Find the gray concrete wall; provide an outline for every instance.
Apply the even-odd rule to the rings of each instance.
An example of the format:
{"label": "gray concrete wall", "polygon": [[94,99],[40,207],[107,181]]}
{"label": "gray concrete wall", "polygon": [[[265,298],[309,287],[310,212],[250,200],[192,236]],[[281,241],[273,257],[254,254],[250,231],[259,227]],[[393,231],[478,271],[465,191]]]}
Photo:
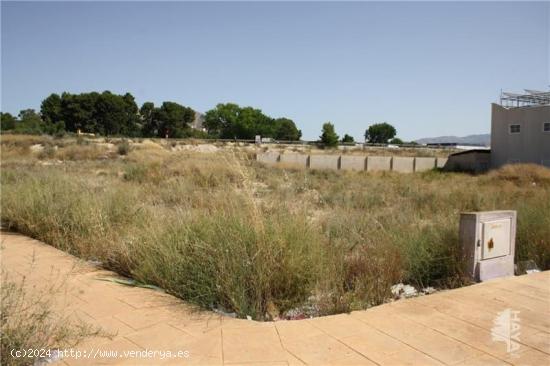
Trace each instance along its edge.
{"label": "gray concrete wall", "polygon": [[406,173],[410,173],[414,172],[414,158],[412,157],[393,157],[393,159],[392,170],[398,172]]}
{"label": "gray concrete wall", "polygon": [[279,160],[282,165],[290,167],[296,167],[307,168],[308,166],[309,155],[294,153],[282,153],[284,154],[280,154],[280,156]]}
{"label": "gray concrete wall", "polygon": [[346,155],[342,155],[341,158],[341,165],[340,169],[345,170],[347,170],[364,171],[366,166],[366,156],[358,156]]}
{"label": "gray concrete wall", "polygon": [[269,151],[268,152],[258,153],[257,156],[257,161],[267,164],[274,164],[278,162],[279,160],[280,152]]}
{"label": "gray concrete wall", "polygon": [[290,152],[285,153],[271,152],[260,152],[256,156],[257,161],[272,165],[276,164],[282,167],[289,167],[336,170],[377,171],[393,171],[405,173],[411,173],[417,171],[423,171],[446,165],[447,158],[422,157],[418,158],[410,157],[372,156],[342,155],[316,154],[310,155]]}
{"label": "gray concrete wall", "polygon": [[416,157],[415,160],[415,172],[420,172],[434,169],[436,166],[436,159],[432,157]]}
{"label": "gray concrete wall", "polygon": [[339,165],[340,155],[328,155],[320,154],[316,155],[312,154],[310,157],[310,169],[324,169],[339,170]]}
{"label": "gray concrete wall", "polygon": [[[543,132],[543,122],[550,122],[550,106],[536,106],[512,108],[506,108],[496,104],[492,104],[491,141],[491,167],[499,167],[508,163],[533,163],[545,165],[550,167],[550,132]],[[516,124],[520,125],[520,133],[510,133],[510,124]]]}
{"label": "gray concrete wall", "polygon": [[391,170],[391,161],[392,157],[384,157],[368,156],[367,161],[367,171],[387,171]]}

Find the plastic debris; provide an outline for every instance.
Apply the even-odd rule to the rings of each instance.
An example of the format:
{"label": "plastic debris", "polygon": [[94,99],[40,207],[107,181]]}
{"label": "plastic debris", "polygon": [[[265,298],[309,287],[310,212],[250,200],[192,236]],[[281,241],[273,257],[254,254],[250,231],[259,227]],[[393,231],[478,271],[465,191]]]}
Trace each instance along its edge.
{"label": "plastic debris", "polygon": [[211,310],[218,314],[228,317],[233,318],[237,318],[237,314],[234,312],[227,312],[221,309],[218,308],[214,308]]}
{"label": "plastic debris", "polygon": [[435,288],[430,286],[431,287],[427,287],[422,289],[422,293],[426,294],[426,295],[434,293],[437,291]]}
{"label": "plastic debris", "polygon": [[412,286],[401,283],[400,283],[393,285],[391,288],[391,293],[397,298],[406,298],[413,297],[418,295],[418,291]]}

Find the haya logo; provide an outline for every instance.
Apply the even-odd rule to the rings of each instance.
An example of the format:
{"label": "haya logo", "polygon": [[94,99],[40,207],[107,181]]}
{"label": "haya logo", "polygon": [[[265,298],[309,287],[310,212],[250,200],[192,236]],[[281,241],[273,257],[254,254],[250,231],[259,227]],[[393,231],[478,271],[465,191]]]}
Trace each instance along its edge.
{"label": "haya logo", "polygon": [[520,346],[520,336],[521,320],[519,316],[520,311],[510,310],[512,309],[506,309],[506,310],[499,312],[493,321],[494,325],[491,330],[492,340],[498,342],[504,342],[508,353],[513,353],[519,350]]}

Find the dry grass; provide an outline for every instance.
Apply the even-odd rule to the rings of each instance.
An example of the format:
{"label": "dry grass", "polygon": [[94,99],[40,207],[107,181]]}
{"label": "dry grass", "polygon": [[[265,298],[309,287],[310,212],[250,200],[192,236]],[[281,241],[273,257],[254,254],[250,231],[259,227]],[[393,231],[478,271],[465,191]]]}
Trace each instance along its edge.
{"label": "dry grass", "polygon": [[[0,327],[2,335],[0,345],[0,356],[3,365],[31,365],[40,358],[50,358],[55,350],[73,347],[85,339],[91,337],[105,337],[110,336],[100,329],[92,326],[75,317],[68,314],[59,305],[59,300],[64,294],[65,283],[61,280],[55,281],[42,288],[27,285],[25,277],[17,280],[10,278],[3,271],[2,276],[0,316]],[[39,353],[31,352],[22,357],[13,357],[12,350],[23,352],[31,350],[43,351]]]}
{"label": "dry grass", "polygon": [[66,160],[76,161],[87,160],[93,160],[101,158],[109,158],[109,151],[105,148],[100,147],[94,144],[92,145],[71,145],[57,151],[53,157],[63,161]]}
{"label": "dry grass", "polygon": [[376,305],[388,300],[390,285],[403,281],[419,286],[454,287],[466,283],[456,251],[459,212],[473,210],[518,209],[518,259],[534,259],[541,268],[550,269],[550,187],[547,169],[535,166],[513,166],[481,176],[437,172],[403,175],[391,172],[380,173],[271,169],[249,160],[247,151],[226,149],[216,153],[198,153],[191,150],[171,151],[171,145],[150,141],[132,143],[127,155],[114,154],[98,159],[86,151],[89,145],[67,142],[57,150],[55,159],[66,149],[83,149],[84,153],[71,155],[77,164],[68,159],[60,165],[42,165],[34,162],[32,155],[10,154],[10,164],[4,167],[2,177],[2,221],[11,227],[84,258],[100,260],[104,266],[147,283],[155,284],[184,299],[207,308],[219,308],[260,319],[266,319],[299,305],[314,302],[322,314],[335,313]]}

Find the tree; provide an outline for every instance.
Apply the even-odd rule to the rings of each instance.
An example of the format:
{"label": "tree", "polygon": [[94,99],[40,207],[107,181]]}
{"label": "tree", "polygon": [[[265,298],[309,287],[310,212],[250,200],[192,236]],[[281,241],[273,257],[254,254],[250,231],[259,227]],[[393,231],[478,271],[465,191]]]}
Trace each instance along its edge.
{"label": "tree", "polygon": [[404,144],[404,142],[399,138],[396,137],[392,139],[388,142],[391,144],[398,145]]}
{"label": "tree", "polygon": [[322,134],[320,137],[321,142],[327,147],[336,147],[338,144],[339,137],[336,133],[334,129],[334,125],[332,123],[328,122],[324,124],[323,125],[322,130]]}
{"label": "tree", "polygon": [[19,116],[19,121],[16,125],[14,131],[18,133],[29,134],[42,134],[46,132],[46,124],[42,120],[39,114],[33,109],[28,109],[20,111]]}
{"label": "tree", "polygon": [[60,128],[73,132],[80,130],[84,132],[113,135],[121,135],[136,136],[141,134],[141,128],[138,117],[138,108],[133,97],[129,92],[121,96],[105,90],[102,94],[95,92],[76,94],[64,93],[60,96],[56,94],[52,94],[42,101],[41,108],[41,117],[46,125],[46,129],[58,132]]}
{"label": "tree", "polygon": [[301,137],[301,133],[292,120],[285,118],[274,119],[266,115],[259,109],[251,107],[242,107],[233,103],[228,103],[224,104],[219,104],[213,109],[206,112],[204,119],[204,125],[210,136],[229,139],[235,138],[244,139],[253,139],[257,135],[285,140],[297,140]]}
{"label": "tree", "polygon": [[195,113],[193,109],[186,107],[174,102],[163,102],[161,107],[155,109],[153,115],[154,123],[158,125],[158,136],[162,137],[166,136],[171,137],[184,137],[187,131],[190,127],[189,124],[195,119]]}
{"label": "tree", "polygon": [[240,111],[237,122],[233,127],[233,133],[237,138],[246,139],[253,139],[257,134],[265,137],[275,137],[275,127],[271,118],[263,114],[261,110],[251,107],[243,107]]}
{"label": "tree", "polygon": [[301,137],[301,131],[297,128],[295,124],[291,119],[285,118],[279,118],[272,121],[275,125],[276,130],[274,138],[278,140],[287,141],[298,141]]}
{"label": "tree", "polygon": [[341,141],[341,142],[346,143],[353,143],[355,142],[353,137],[347,134],[345,134]]}
{"label": "tree", "polygon": [[94,133],[99,133],[101,129],[97,127],[95,108],[99,93],[94,92],[90,93],[75,94],[65,93],[67,92],[61,94],[61,114],[67,130],[73,132],[80,130],[83,132]]}
{"label": "tree", "polygon": [[156,122],[154,118],[154,114],[155,110],[154,103],[150,102],[145,102],[139,110],[139,114],[141,119],[142,127],[142,135],[146,137],[151,137],[158,136],[158,131],[159,127]]}
{"label": "tree", "polygon": [[384,122],[385,123],[379,123],[371,125],[365,132],[365,140],[371,143],[387,143],[389,139],[393,138],[396,134],[396,130],[393,126],[389,124]]}
{"label": "tree", "polygon": [[12,130],[16,127],[17,119],[9,113],[6,113],[0,112],[0,131],[3,131]]}
{"label": "tree", "polygon": [[93,107],[93,118],[96,122],[96,127],[94,132],[97,132],[103,135],[128,135],[130,128],[130,122],[126,110],[126,103],[122,97],[106,91],[99,95]]}
{"label": "tree", "polygon": [[210,110],[205,113],[205,118],[204,125],[210,135],[221,138],[232,138],[237,137],[234,133],[234,127],[238,122],[241,110],[241,109],[237,104],[229,103],[221,104],[220,102],[215,108]]}
{"label": "tree", "polygon": [[127,121],[127,131],[126,133],[130,136],[141,136],[141,126],[138,107],[136,103],[133,95],[127,92],[122,98],[124,102]]}
{"label": "tree", "polygon": [[51,123],[53,124],[59,121],[63,121],[62,110],[62,98],[57,94],[53,93],[42,101],[41,106],[40,112],[42,120],[47,123]]}
{"label": "tree", "polygon": [[87,131],[101,134],[112,135],[116,135],[135,136],[140,134],[137,115],[138,109],[133,96],[128,93],[121,95],[114,94],[108,91],[104,91],[103,93],[99,94],[90,93],[90,95],[81,94],[81,98],[85,98],[85,101],[92,99],[87,107],[90,109],[92,125],[90,125],[91,130]]}

